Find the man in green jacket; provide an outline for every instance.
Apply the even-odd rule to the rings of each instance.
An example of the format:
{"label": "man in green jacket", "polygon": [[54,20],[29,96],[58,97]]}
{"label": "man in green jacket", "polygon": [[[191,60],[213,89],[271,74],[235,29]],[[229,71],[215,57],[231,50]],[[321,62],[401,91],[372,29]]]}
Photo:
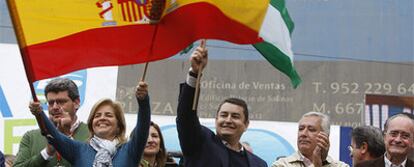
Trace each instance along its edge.
{"label": "man in green jacket", "polygon": [[[87,141],[89,133],[87,125],[79,120],[76,114],[78,109],[80,106],[80,101],[78,88],[73,81],[65,78],[58,78],[50,81],[45,89],[45,93],[48,106],[49,118],[58,128],[63,133],[74,140],[83,141]],[[41,135],[40,129],[32,130],[25,133],[20,143],[19,150],[14,166],[17,167],[47,167],[64,166],[66,167],[71,166],[70,163],[63,159],[61,157],[52,146],[48,144],[46,138]]]}

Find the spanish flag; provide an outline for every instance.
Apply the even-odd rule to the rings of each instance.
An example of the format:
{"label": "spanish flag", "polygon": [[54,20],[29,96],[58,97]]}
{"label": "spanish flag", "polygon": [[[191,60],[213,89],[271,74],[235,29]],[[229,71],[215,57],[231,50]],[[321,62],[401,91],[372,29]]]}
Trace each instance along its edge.
{"label": "spanish flag", "polygon": [[264,42],[259,33],[261,29],[270,6],[270,0],[166,0],[166,5],[163,14],[159,23],[155,25],[149,23],[152,0],[8,0],[9,8],[18,38],[29,79],[31,82],[60,75],[73,71],[91,67],[134,64],[158,60],[167,58],[177,53],[198,39],[214,39],[223,40],[239,44],[255,44]]}

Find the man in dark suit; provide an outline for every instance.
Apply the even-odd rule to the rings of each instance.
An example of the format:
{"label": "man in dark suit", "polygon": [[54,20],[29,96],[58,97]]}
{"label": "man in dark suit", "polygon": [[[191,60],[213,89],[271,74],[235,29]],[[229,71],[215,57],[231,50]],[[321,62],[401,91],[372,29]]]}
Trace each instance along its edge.
{"label": "man in dark suit", "polygon": [[414,167],[414,162],[406,157],[407,156],[413,144],[414,140],[414,122],[411,118],[406,115],[402,114],[397,114],[387,119],[384,128],[384,140],[386,151],[385,155],[374,160],[366,161],[356,165],[358,167]]}
{"label": "man in dark suit", "polygon": [[382,132],[379,128],[372,126],[358,126],[352,130],[350,151],[351,151],[352,162],[354,166],[359,163],[364,162],[362,161],[372,160],[380,157],[384,155],[385,151],[385,146],[383,137]]}
{"label": "man in dark suit", "polygon": [[215,120],[216,133],[201,125],[196,111],[192,110],[192,104],[193,102],[197,75],[207,63],[207,50],[205,47],[205,41],[202,41],[201,44],[192,55],[190,59],[191,63],[191,67],[186,83],[180,84],[180,91],[179,100],[176,123],[181,147],[184,157],[184,166],[189,167],[266,167],[267,165],[265,161],[244,149],[240,141],[241,136],[247,129],[249,124],[247,104],[243,100],[235,98],[230,98],[225,100],[220,105]]}

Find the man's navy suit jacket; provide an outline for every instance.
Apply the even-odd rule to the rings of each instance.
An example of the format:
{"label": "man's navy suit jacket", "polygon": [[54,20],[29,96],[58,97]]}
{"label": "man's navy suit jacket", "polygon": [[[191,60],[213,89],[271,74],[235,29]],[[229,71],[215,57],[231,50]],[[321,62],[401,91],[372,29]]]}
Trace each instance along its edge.
{"label": "man's navy suit jacket", "polygon": [[[195,88],[192,87],[185,83],[180,85],[180,91],[178,108],[176,121],[177,125],[178,136],[180,141],[180,145],[184,156],[184,165],[187,167],[227,167],[231,165],[229,161],[229,150],[223,143],[219,136],[215,135],[214,132],[200,124],[197,112],[192,110],[192,104],[194,97]],[[247,151],[247,159],[250,167],[267,167],[266,161]]]}

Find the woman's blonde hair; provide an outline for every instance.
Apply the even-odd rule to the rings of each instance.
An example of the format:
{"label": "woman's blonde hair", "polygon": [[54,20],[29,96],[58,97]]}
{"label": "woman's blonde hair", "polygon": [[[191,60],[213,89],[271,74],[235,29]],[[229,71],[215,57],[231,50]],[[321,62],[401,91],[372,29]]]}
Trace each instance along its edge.
{"label": "woman's blonde hair", "polygon": [[94,116],[98,110],[100,108],[107,105],[113,108],[114,113],[115,117],[117,120],[117,132],[115,133],[115,137],[119,142],[119,144],[122,144],[126,142],[125,132],[126,130],[126,126],[124,114],[120,103],[107,98],[99,100],[97,103],[95,103],[89,115],[88,122],[87,121],[89,132],[89,137],[88,142],[94,135],[93,124]]}

